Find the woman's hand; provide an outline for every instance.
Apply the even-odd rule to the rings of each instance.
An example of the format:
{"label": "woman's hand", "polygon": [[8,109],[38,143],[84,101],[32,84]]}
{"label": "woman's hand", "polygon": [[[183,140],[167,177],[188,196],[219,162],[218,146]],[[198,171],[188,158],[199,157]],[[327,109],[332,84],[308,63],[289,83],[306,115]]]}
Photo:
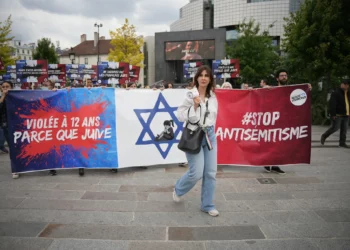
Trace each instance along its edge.
{"label": "woman's hand", "polygon": [[195,111],[197,109],[200,104],[201,100],[199,96],[198,96],[193,99]]}

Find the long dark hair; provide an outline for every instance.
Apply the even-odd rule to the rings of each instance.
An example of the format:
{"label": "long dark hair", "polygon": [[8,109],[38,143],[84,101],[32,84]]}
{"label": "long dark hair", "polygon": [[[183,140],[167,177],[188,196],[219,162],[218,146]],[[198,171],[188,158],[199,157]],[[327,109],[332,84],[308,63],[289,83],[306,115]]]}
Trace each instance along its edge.
{"label": "long dark hair", "polygon": [[209,97],[211,96],[210,93],[212,90],[214,93],[215,89],[214,78],[211,70],[209,66],[204,65],[199,68],[194,78],[194,84],[198,90],[199,86],[198,79],[202,72],[205,71],[206,71],[209,76],[210,80],[206,90],[206,97],[210,98]]}
{"label": "long dark hair", "polygon": [[173,128],[174,126],[174,121],[172,120],[167,120],[165,121],[164,121],[163,125],[165,126],[166,125],[171,126],[171,124]]}

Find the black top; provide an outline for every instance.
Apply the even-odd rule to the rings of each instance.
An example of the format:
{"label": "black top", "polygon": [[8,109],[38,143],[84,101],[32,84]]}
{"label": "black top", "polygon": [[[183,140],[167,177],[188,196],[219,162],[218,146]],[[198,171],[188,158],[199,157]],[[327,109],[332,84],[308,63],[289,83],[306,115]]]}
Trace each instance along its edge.
{"label": "black top", "polygon": [[[341,88],[339,88],[331,94],[330,103],[330,113],[331,117],[333,117],[337,115],[346,116],[346,110],[345,93],[343,89]],[[350,106],[350,94],[348,89],[347,94],[348,100]]]}
{"label": "black top", "polygon": [[0,104],[0,127],[7,127],[7,118],[6,101],[6,97],[5,100],[1,103]]}

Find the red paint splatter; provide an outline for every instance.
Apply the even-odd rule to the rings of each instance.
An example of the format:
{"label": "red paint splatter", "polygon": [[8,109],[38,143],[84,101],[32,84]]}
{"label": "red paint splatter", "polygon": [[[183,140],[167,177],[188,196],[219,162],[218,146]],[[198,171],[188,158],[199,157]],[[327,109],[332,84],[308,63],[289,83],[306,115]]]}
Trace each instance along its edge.
{"label": "red paint splatter", "polygon": [[[107,142],[101,139],[95,139],[87,138],[84,141],[82,137],[85,133],[86,129],[104,129],[102,122],[97,127],[95,123],[91,126],[82,126],[84,118],[89,117],[97,117],[102,115],[106,110],[108,103],[106,102],[101,102],[85,105],[79,108],[76,108],[73,103],[71,112],[64,112],[51,107],[46,101],[41,99],[40,102],[40,109],[30,109],[30,115],[20,115],[21,118],[25,119],[24,124],[25,128],[24,131],[27,131],[31,134],[51,130],[52,132],[52,140],[32,141],[29,143],[22,146],[21,152],[18,157],[26,160],[26,166],[32,161],[45,155],[48,155],[53,150],[62,157],[61,146],[72,146],[75,150],[80,151],[84,158],[89,158],[89,153],[91,149],[97,149],[97,144],[107,144]],[[46,119],[46,124],[49,125],[49,119],[51,118],[58,119],[58,126],[54,128],[50,127],[44,128],[27,128],[27,122],[31,119]],[[61,130],[68,131],[68,135],[71,130],[76,130],[75,139],[70,136],[64,140],[58,140],[56,136]],[[65,117],[67,122],[67,126],[62,127]],[[76,127],[77,123],[79,126]]]}

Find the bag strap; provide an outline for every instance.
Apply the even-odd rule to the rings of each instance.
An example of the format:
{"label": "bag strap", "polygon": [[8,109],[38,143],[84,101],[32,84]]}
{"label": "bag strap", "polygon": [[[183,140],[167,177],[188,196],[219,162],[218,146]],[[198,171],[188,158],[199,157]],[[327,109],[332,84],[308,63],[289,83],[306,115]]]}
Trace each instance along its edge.
{"label": "bag strap", "polygon": [[206,110],[204,118],[203,125],[205,125],[205,123],[206,119],[209,114],[208,107],[208,99],[206,102]]}
{"label": "bag strap", "polygon": [[[199,120],[195,123],[191,123],[189,120],[189,116],[190,110],[192,106],[188,109],[188,117],[187,124],[196,125],[198,125],[200,121],[201,115],[201,110],[200,111],[200,116]],[[201,106],[199,103],[199,108],[201,109]]]}

